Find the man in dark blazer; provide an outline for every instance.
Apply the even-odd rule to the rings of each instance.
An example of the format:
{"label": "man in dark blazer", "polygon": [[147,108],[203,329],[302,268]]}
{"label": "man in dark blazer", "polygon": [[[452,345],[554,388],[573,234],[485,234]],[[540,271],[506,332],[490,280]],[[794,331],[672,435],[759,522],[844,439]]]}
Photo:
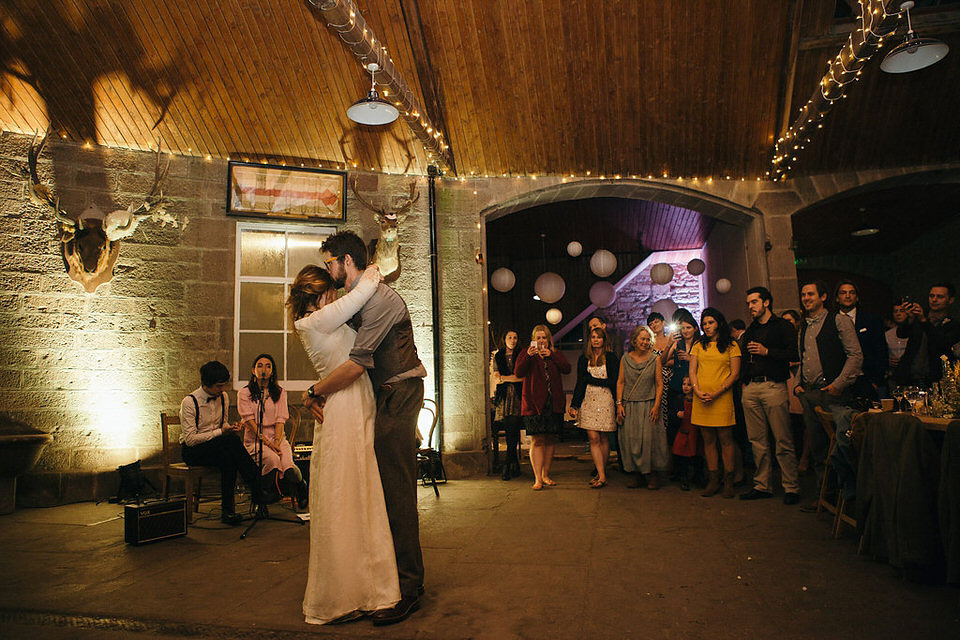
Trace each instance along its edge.
{"label": "man in dark blazer", "polygon": [[889,354],[882,321],[879,316],[860,309],[858,291],[855,283],[849,280],[841,280],[835,291],[835,298],[839,312],[849,316],[854,324],[863,355],[862,374],[854,383],[852,390],[855,397],[877,400],[881,397],[887,397],[885,377]]}

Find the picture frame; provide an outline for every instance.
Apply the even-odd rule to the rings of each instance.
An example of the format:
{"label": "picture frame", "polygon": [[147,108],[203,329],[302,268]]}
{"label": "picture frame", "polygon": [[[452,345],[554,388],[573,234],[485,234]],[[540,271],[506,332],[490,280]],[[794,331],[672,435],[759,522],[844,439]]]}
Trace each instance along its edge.
{"label": "picture frame", "polygon": [[226,211],[228,215],[237,216],[308,221],[343,222],[346,218],[346,204],[347,172],[316,168],[294,167],[249,162],[229,161],[228,166]]}

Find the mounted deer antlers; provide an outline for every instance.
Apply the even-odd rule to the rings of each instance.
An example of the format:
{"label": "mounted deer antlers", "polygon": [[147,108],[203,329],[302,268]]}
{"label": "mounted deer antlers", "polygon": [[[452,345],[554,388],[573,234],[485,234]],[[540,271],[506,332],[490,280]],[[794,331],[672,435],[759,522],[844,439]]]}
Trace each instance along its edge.
{"label": "mounted deer antlers", "polygon": [[37,162],[49,136],[45,134],[38,144],[35,135],[28,152],[28,162],[30,181],[30,195],[35,202],[49,208],[59,224],[59,238],[65,269],[70,278],[81,284],[88,293],[94,292],[99,285],[110,280],[119,254],[119,240],[132,236],[141,221],[151,218],[178,226],[179,221],[165,212],[163,207],[165,200],[162,189],[170,164],[169,160],[163,166],[161,150],[158,145],[154,184],[150,192],[142,202],[131,204],[128,208],[114,211],[103,217],[79,217],[74,219],[61,208],[51,189],[40,181],[37,169]]}
{"label": "mounted deer antlers", "polygon": [[379,265],[385,281],[392,282],[399,277],[401,268],[399,256],[399,225],[404,222],[409,211],[419,198],[416,181],[412,181],[409,186],[409,194],[399,206],[389,211],[384,207],[377,207],[361,196],[356,187],[357,180],[356,175],[350,182],[350,187],[358,201],[366,208],[374,212],[376,221],[380,230],[378,238],[371,242],[371,252],[373,256],[371,263]]}

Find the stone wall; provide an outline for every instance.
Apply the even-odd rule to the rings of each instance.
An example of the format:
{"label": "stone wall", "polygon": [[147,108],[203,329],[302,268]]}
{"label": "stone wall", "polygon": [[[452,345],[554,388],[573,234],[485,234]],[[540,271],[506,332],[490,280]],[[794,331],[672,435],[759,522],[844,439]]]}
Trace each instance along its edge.
{"label": "stone wall", "polygon": [[[2,137],[0,192],[2,271],[0,279],[0,348],[9,373],[0,380],[3,411],[54,436],[39,462],[35,474],[21,479],[20,493],[30,505],[107,496],[116,489],[115,474],[107,471],[134,460],[155,458],[160,446],[159,411],[177,409],[181,397],[196,386],[200,363],[215,358],[231,362],[234,252],[234,223],[224,216],[226,164],[194,158],[172,158],[166,187],[171,211],[187,224],[176,228],[149,221],[142,223],[132,238],[122,241],[114,279],[90,295],[64,273],[56,224],[49,210],[29,200],[26,179],[13,178],[25,168],[30,137],[6,133]],[[54,186],[64,210],[77,214],[93,204],[106,213],[143,197],[154,180],[155,154],[54,144],[45,153],[39,165],[42,180]]]}
{"label": "stone wall", "polygon": [[[109,495],[116,489],[115,466],[140,458],[154,462],[160,446],[158,412],[175,410],[182,396],[196,386],[198,365],[213,357],[232,364],[236,219],[225,216],[226,161],[178,157],[172,160],[167,190],[171,212],[188,221],[183,229],[145,222],[133,238],[123,241],[114,280],[88,295],[64,274],[54,222],[47,211],[29,200],[24,169],[30,136],[3,133],[0,144],[0,218],[4,219],[0,240],[0,351],[8,365],[0,380],[3,411],[55,436],[34,473],[20,483],[34,505]],[[482,225],[486,217],[503,215],[549,197],[571,198],[603,195],[606,186],[594,180],[491,178],[437,181],[441,313],[439,331],[442,347],[443,443],[453,473],[475,473],[486,436],[486,273],[475,257],[483,251]],[[796,278],[791,247],[790,215],[810,203],[886,175],[860,174],[806,179],[784,183],[623,181],[632,196],[683,205],[728,222],[749,219],[736,246],[746,274],[743,285],[769,284],[779,302],[796,296]],[[155,158],[152,153],[59,144],[45,152],[40,168],[44,181],[53,184],[67,211],[81,211],[93,204],[107,212],[140,198],[152,181]],[[420,199],[401,228],[402,275],[394,286],[408,302],[421,356],[430,372],[434,369],[427,180],[419,176]],[[370,200],[382,202],[404,195],[411,177],[360,173],[359,190]],[[372,215],[349,195],[346,227],[369,239],[378,232]],[[641,306],[667,292],[651,289],[632,302]],[[427,397],[435,397],[433,375],[426,382]]]}
{"label": "stone wall", "polygon": [[[142,223],[133,238],[122,241],[114,278],[89,295],[64,272],[55,223],[49,211],[29,199],[25,169],[30,137],[5,132],[0,142],[0,212],[4,228],[0,236],[0,354],[7,366],[0,380],[1,407],[9,416],[54,435],[33,473],[20,479],[18,491],[20,506],[52,504],[112,495],[117,487],[115,467],[141,458],[147,466],[157,464],[160,447],[159,412],[175,412],[183,396],[199,385],[198,366],[213,358],[232,366],[236,219],[225,215],[226,161],[173,157],[165,190],[170,201],[168,211],[187,223],[178,229],[150,221]],[[66,212],[81,212],[92,204],[108,212],[141,198],[152,184],[156,157],[151,153],[53,143],[38,163],[42,181],[53,186]],[[422,195],[401,229],[402,277],[393,285],[408,302],[422,359],[432,372],[432,314],[426,180],[416,178]],[[358,189],[374,202],[404,195],[410,179],[400,176],[361,174]],[[369,239],[379,232],[371,214],[349,196],[346,227]],[[427,396],[434,397],[432,375],[426,382]]]}

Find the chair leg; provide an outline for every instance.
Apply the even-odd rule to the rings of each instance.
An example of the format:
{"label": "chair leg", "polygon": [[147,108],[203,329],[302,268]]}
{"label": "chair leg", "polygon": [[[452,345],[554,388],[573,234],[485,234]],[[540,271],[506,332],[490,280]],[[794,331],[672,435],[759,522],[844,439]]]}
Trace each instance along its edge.
{"label": "chair leg", "polygon": [[187,514],[187,521],[189,525],[193,523],[194,506],[193,482],[192,475],[188,473],[184,476],[186,508]]}
{"label": "chair leg", "polygon": [[194,512],[199,514],[199,508],[200,498],[202,494],[202,475],[198,475],[197,478],[194,502]]}
{"label": "chair leg", "polygon": [[169,496],[168,489],[169,491],[169,476],[165,473],[163,474],[162,489],[162,496],[165,501]]}
{"label": "chair leg", "polygon": [[833,537],[834,539],[838,538],[842,521],[842,515],[845,504],[845,499],[841,493],[836,504],[837,504],[837,509],[834,516],[833,529]]}

